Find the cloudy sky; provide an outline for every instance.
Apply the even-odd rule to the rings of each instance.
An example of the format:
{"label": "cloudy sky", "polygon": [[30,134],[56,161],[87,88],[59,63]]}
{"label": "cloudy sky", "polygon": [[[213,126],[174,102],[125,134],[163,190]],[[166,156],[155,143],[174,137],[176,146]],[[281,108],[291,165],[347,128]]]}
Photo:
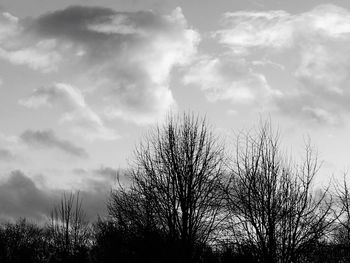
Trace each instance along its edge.
{"label": "cloudy sky", "polygon": [[290,151],[297,155],[302,153],[303,142],[308,135],[317,147],[323,166],[320,177],[326,180],[333,175],[339,176],[349,168],[350,142],[350,2],[345,0],[324,2],[320,0],[300,1],[264,0],[98,0],[0,0],[0,218],[13,218],[25,216],[40,220],[63,191],[80,189],[87,204],[88,214],[103,213],[104,202],[115,179],[117,170],[125,168],[132,158],[132,151],[144,133],[153,125],[161,123],[167,112],[193,111],[205,115],[219,134],[233,138],[233,131],[250,128],[261,118],[271,117],[274,124],[280,128],[283,141]]}

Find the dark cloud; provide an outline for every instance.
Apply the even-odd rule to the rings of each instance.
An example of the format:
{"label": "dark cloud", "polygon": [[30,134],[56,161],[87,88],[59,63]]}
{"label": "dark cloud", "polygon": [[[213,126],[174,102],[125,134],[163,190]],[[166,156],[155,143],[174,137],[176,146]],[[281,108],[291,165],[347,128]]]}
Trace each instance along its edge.
{"label": "dark cloud", "polygon": [[15,155],[9,150],[7,149],[1,149],[0,147],[0,161],[12,161],[16,159]]}
{"label": "dark cloud", "polygon": [[48,215],[54,200],[60,196],[55,193],[48,193],[39,189],[31,179],[18,170],[17,170],[10,173],[8,180],[1,184],[0,185],[0,217],[7,219],[15,219],[21,217],[26,217],[40,221],[45,219]]}
{"label": "dark cloud", "polygon": [[[61,189],[45,189],[41,188],[30,178],[21,171],[17,170],[11,172],[6,180],[0,183],[0,219],[13,220],[23,217],[40,222],[45,222],[48,218],[52,209],[61,199],[64,193],[69,193],[69,191],[65,191]],[[94,185],[94,181],[87,180],[88,186],[86,189],[79,191],[82,199],[83,208],[88,220],[91,221],[96,220],[98,215],[102,216],[106,216],[106,203],[112,187],[111,180],[107,181],[103,184]]]}
{"label": "dark cloud", "polygon": [[41,16],[37,19],[33,21],[29,28],[29,30],[34,32],[40,35],[52,37],[53,36],[58,37],[62,37],[78,41],[88,41],[98,37],[98,33],[96,32],[86,30],[86,26],[91,23],[98,22],[104,22],[108,20],[116,12],[111,9],[100,7],[91,7],[75,6],[71,6],[63,10],[60,10],[48,13]]}
{"label": "dark cloud", "polygon": [[[113,43],[122,45],[125,39],[120,38],[127,35],[129,40],[139,41],[138,30],[142,29],[150,32],[173,30],[173,26],[160,16],[150,11],[128,12],[118,12],[110,8],[81,6],[70,6],[65,9],[56,11],[42,15],[38,19],[34,20],[29,29],[41,36],[62,38],[87,45],[92,45],[98,47],[96,44],[113,39],[117,41]],[[106,26],[105,30],[96,30],[98,25],[108,25],[108,32]],[[98,49],[102,50],[103,46]]]}
{"label": "dark cloud", "polygon": [[22,141],[31,146],[42,148],[53,148],[74,156],[87,159],[88,155],[84,148],[79,147],[75,145],[71,142],[67,140],[63,140],[57,137],[56,137],[55,133],[51,130],[33,131],[35,130],[27,130],[22,133],[20,137]]}

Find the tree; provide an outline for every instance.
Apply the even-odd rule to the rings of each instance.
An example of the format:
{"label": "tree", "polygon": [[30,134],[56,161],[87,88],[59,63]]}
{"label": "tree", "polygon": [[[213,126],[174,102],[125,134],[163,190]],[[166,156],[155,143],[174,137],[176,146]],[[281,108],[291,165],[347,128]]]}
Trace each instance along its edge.
{"label": "tree", "polygon": [[273,131],[270,122],[262,123],[256,135],[249,133],[237,138],[237,146],[229,184],[226,193],[227,207],[232,216],[230,221],[237,243],[248,245],[259,262],[298,262],[307,251],[325,236],[333,221],[331,217],[332,201],[328,194],[328,189],[315,194],[312,184],[313,180],[319,169],[317,157],[313,153],[312,148],[307,143],[305,159],[301,165],[294,164],[282,155],[279,149],[279,135]]}
{"label": "tree", "polygon": [[207,125],[206,120],[190,114],[185,114],[181,117],[169,116],[165,126],[159,126],[147,135],[144,142],[135,150],[135,163],[130,172],[133,183],[131,188],[147,205],[147,213],[156,219],[157,228],[166,233],[168,239],[179,245],[181,257],[181,261],[193,262],[196,249],[201,244],[206,243],[214,232],[218,224],[223,196],[220,192],[224,165],[224,149]]}
{"label": "tree", "polygon": [[138,235],[145,232],[159,231],[159,223],[157,218],[154,213],[154,209],[152,208],[152,204],[137,192],[131,188],[127,190],[121,187],[113,192],[109,201],[107,205],[109,217],[122,230],[129,235]]}
{"label": "tree", "polygon": [[68,197],[65,193],[59,203],[52,209],[50,221],[48,228],[50,233],[50,242],[55,252],[54,258],[57,258],[54,260],[60,262],[77,261],[78,259],[83,260],[89,243],[90,228],[85,218],[85,214],[82,208],[82,201],[78,192],[75,196],[72,192]]}
{"label": "tree", "polygon": [[24,219],[20,219],[15,223],[7,223],[0,226],[0,262],[7,263],[18,263],[22,262],[35,263],[41,263],[47,262],[48,258],[48,252],[47,254],[48,245],[46,241],[46,235],[45,231],[41,228],[32,223],[30,223]]}
{"label": "tree", "polygon": [[335,186],[335,193],[334,193],[336,200],[337,204],[336,215],[336,226],[334,230],[334,244],[338,249],[338,255],[342,255],[343,258],[350,259],[350,255],[349,251],[350,247],[350,190],[348,184],[346,180],[346,176],[345,174],[343,180],[340,184],[339,181]]}
{"label": "tree", "polygon": [[158,219],[154,215],[151,205],[147,200],[133,190],[120,187],[112,193],[108,206],[108,212],[109,218],[105,221],[100,221],[97,225],[97,234],[96,236],[97,246],[101,248],[99,252],[104,249],[104,254],[98,252],[98,256],[105,262],[112,262],[116,257],[121,262],[160,262],[169,261],[167,253],[169,245],[166,238],[166,233],[159,228]]}

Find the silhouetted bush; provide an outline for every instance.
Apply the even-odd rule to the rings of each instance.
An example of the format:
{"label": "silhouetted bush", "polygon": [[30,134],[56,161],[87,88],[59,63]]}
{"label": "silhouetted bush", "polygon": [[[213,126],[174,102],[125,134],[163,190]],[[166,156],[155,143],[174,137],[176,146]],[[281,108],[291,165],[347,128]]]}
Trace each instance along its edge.
{"label": "silhouetted bush", "polygon": [[31,263],[31,262],[36,263],[47,262],[49,258],[47,238],[47,233],[44,228],[41,228],[32,223],[27,222],[25,219],[20,219],[19,221],[13,224],[11,223],[7,223],[3,224],[0,228],[0,262],[5,263],[20,263],[24,262]]}
{"label": "silhouetted bush", "polygon": [[143,262],[172,262],[172,260],[167,253],[169,246],[161,233],[154,230],[150,230],[137,228],[130,228],[111,221],[105,221],[99,220],[95,226],[95,243],[93,249],[93,257],[95,262]]}

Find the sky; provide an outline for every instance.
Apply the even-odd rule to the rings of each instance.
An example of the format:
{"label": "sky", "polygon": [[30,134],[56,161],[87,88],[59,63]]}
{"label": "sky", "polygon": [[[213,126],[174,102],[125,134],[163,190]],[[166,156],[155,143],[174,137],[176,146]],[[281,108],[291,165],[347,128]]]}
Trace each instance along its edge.
{"label": "sky", "polygon": [[309,137],[317,150],[321,166],[319,182],[328,182],[332,177],[339,178],[349,169],[350,141],[350,89],[348,85],[350,78],[350,1],[224,0],[98,0],[0,0],[0,219],[12,219],[25,216],[40,221],[65,191],[81,190],[88,217],[105,213],[105,202],[118,175],[127,183],[121,172],[132,163],[134,150],[147,131],[156,125],[162,123],[169,112],[194,112],[206,117],[217,133],[229,142],[234,140],[236,132],[254,127],[262,119],[268,118],[279,129],[285,150],[298,158],[302,156],[304,143]]}

